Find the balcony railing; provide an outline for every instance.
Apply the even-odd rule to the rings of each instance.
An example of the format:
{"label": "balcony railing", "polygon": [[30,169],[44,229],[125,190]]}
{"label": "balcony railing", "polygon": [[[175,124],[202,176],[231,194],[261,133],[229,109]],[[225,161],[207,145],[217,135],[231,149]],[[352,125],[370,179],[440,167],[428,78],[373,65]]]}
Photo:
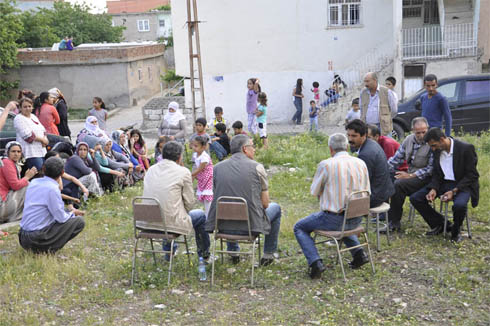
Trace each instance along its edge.
{"label": "balcony railing", "polygon": [[473,23],[449,25],[443,27],[439,26],[433,26],[418,28],[402,29],[402,54],[403,60],[427,58],[449,58],[471,56],[477,55],[477,41],[474,32],[474,27]]}

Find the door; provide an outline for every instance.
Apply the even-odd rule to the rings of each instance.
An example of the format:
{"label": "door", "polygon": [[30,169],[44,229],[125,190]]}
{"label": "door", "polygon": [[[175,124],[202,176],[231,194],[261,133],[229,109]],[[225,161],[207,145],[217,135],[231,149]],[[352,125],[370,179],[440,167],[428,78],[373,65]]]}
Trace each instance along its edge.
{"label": "door", "polygon": [[464,131],[469,132],[484,131],[489,130],[490,124],[490,77],[489,79],[467,80],[464,82],[463,95],[463,99],[458,110],[461,110],[464,116]]}
{"label": "door", "polygon": [[[438,87],[437,91],[444,96],[445,96],[448,102],[452,117],[452,130],[459,131],[464,124],[464,120],[465,118],[463,113],[459,106],[460,106],[461,98],[460,93],[461,95],[462,81],[453,81],[444,84]],[[444,129],[445,123],[444,121],[442,126]]]}

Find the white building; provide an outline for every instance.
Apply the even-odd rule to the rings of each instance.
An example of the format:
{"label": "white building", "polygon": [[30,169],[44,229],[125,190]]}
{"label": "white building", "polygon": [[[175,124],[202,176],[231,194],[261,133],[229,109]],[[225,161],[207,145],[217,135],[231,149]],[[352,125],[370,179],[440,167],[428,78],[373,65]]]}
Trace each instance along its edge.
{"label": "white building", "polygon": [[[404,75],[412,79],[405,87],[406,92],[411,92],[417,81],[413,81],[410,66],[424,64],[423,73],[439,73],[440,77],[476,70],[477,66],[458,69],[453,74],[443,62],[453,58],[471,56],[471,62],[476,62],[475,42],[470,41],[471,49],[467,51],[459,51],[447,46],[448,42],[459,48],[463,45],[457,37],[466,33],[468,27],[458,27],[452,32],[444,29],[452,19],[452,12],[467,11],[467,5],[472,11],[471,19],[465,14],[464,24],[472,24],[472,39],[476,40],[475,15],[478,10],[479,0],[310,0],[258,0],[238,1],[215,0],[211,1],[198,1],[198,9],[203,72],[207,118],[213,117],[214,106],[222,106],[228,119],[246,121],[245,103],[247,78],[256,77],[260,78],[263,91],[267,93],[269,100],[268,121],[273,122],[285,122],[290,120],[295,110],[292,100],[292,90],[298,77],[304,80],[305,108],[312,97],[310,90],[314,81],[319,81],[322,92],[332,83],[334,73],[338,73],[349,85],[358,83],[366,71],[376,70],[380,62],[393,64],[387,68],[398,79],[397,92],[402,95]],[[422,38],[414,39],[415,47],[409,44],[407,28],[422,28],[426,34],[427,24],[439,26],[439,43],[443,43],[441,53],[431,56],[418,52],[435,39]],[[189,60],[187,28],[174,28],[176,74],[189,77]],[[185,26],[187,19],[186,1],[172,0],[172,26]],[[187,87],[186,106],[191,107],[189,87]],[[434,10],[444,19],[436,20]]]}

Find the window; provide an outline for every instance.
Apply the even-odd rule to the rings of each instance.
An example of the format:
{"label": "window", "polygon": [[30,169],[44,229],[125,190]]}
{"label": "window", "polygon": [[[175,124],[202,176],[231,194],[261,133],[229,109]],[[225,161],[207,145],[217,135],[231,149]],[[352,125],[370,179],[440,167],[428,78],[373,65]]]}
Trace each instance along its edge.
{"label": "window", "polygon": [[403,18],[407,18],[422,17],[422,10],[423,0],[403,0]]}
{"label": "window", "polygon": [[438,92],[447,98],[448,102],[453,102],[457,101],[457,96],[458,98],[457,91],[457,84],[458,83],[454,82],[453,83],[449,83],[438,87],[437,90]]}
{"label": "window", "polygon": [[490,84],[490,80],[474,80],[472,81],[466,81],[466,85],[465,96],[467,98],[474,98],[472,99],[480,98],[489,97]]}
{"label": "window", "polygon": [[161,19],[160,21],[159,19],[159,26],[161,27],[165,27],[165,20]]}
{"label": "window", "polygon": [[329,26],[344,26],[361,25],[361,0],[329,0],[328,9],[328,14]]}
{"label": "window", "polygon": [[437,0],[425,0],[424,3],[424,24],[439,24],[439,16],[438,5]]}
{"label": "window", "polygon": [[141,32],[146,32],[150,31],[149,20],[138,20],[137,23],[138,31]]}

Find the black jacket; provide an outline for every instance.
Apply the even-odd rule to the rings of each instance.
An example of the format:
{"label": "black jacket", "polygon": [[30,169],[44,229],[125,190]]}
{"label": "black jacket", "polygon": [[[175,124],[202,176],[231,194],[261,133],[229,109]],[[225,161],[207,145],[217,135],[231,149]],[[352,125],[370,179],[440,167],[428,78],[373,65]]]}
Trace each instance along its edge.
{"label": "black jacket", "polygon": [[364,143],[360,148],[358,157],[364,161],[368,169],[371,191],[371,207],[379,206],[382,202],[386,202],[395,193],[395,189],[390,177],[389,168],[387,162],[386,155],[380,145],[376,142],[370,139],[366,139]]}
{"label": "black jacket", "polygon": [[61,136],[66,136],[71,137],[71,132],[68,126],[68,115],[66,102],[62,99],[60,99],[56,105],[56,108],[60,117],[60,122],[57,126],[59,132]]}
{"label": "black jacket", "polygon": [[[470,193],[472,206],[475,207],[478,205],[479,197],[479,174],[477,170],[477,163],[478,159],[473,145],[453,138],[454,143],[453,150],[453,169],[456,185],[459,191],[466,191]],[[429,188],[434,189],[439,193],[440,186],[444,181],[444,174],[440,165],[440,159],[441,151],[436,151],[434,157],[434,164],[432,180],[428,186]]]}

